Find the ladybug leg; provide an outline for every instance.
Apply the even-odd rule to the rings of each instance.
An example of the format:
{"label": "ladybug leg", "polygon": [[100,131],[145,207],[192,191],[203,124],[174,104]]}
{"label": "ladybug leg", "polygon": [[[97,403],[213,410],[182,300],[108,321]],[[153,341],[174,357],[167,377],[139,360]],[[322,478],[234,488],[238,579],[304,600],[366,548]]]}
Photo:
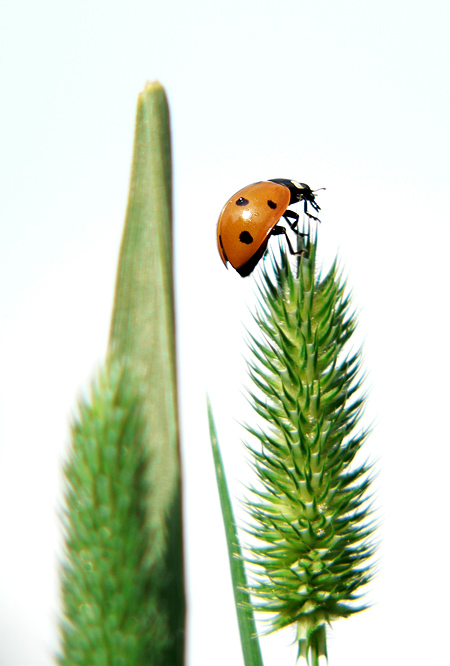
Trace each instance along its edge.
{"label": "ladybug leg", "polygon": [[[297,231],[297,227],[299,219],[299,215],[295,212],[290,210],[286,210],[283,216],[288,223],[290,227],[293,231]],[[291,218],[295,221],[291,222],[289,218]]]}
{"label": "ladybug leg", "polygon": [[[284,234],[291,254],[294,255],[300,255],[304,253],[306,249],[304,249],[297,251],[294,250],[286,230],[284,227],[275,226],[271,232],[271,235],[279,235]],[[305,234],[298,234],[302,236]]]}
{"label": "ladybug leg", "polygon": [[[283,215],[284,218],[287,222],[292,230],[299,235],[303,237],[307,236],[309,235],[298,231],[297,227],[299,219],[299,215],[295,212],[287,209]],[[291,222],[289,218],[291,218],[295,221]]]}
{"label": "ladybug leg", "polygon": [[[308,211],[307,204],[308,206],[308,202],[305,198],[304,203],[304,211],[306,215],[310,218],[315,220],[320,223],[320,219],[317,217],[309,213]],[[320,207],[314,202],[310,202],[313,207],[316,211],[320,211]]]}

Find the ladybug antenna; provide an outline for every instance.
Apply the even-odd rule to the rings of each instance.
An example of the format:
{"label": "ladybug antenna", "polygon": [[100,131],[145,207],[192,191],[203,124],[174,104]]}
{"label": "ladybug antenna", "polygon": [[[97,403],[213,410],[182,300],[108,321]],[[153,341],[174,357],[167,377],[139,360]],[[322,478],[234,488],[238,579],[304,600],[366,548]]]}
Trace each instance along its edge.
{"label": "ladybug antenna", "polygon": [[324,187],[320,188],[319,188],[315,190],[312,190],[313,192],[314,193],[321,190],[326,190],[326,188]]}

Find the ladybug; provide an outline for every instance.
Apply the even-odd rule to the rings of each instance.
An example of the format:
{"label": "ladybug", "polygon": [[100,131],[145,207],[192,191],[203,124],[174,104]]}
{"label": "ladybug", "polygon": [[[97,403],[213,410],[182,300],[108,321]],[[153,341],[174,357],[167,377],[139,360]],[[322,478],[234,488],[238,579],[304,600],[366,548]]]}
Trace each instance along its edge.
{"label": "ladybug", "polygon": [[308,235],[299,232],[297,228],[299,217],[297,213],[288,209],[288,205],[303,201],[305,214],[310,218],[320,222],[318,218],[308,212],[308,202],[317,213],[321,209],[316,202],[314,191],[306,184],[286,179],[272,179],[249,185],[237,192],[225,205],[219,217],[217,228],[217,238],[219,253],[226,267],[228,261],[242,277],[249,276],[265,252],[270,236],[285,234],[290,252],[295,255],[303,254],[304,250],[294,251],[285,228],[277,225],[283,217],[295,233],[302,237]]}

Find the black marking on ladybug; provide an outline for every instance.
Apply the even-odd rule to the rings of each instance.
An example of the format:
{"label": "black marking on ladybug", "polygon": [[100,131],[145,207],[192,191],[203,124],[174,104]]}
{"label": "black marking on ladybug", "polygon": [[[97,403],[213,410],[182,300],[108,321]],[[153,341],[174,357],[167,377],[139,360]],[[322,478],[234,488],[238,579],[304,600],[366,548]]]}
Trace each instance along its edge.
{"label": "black marking on ladybug", "polygon": [[267,202],[268,206],[272,209],[276,209],[277,208],[277,204],[273,201],[272,200],[268,200]]}
{"label": "black marking on ladybug", "polygon": [[239,236],[239,240],[243,243],[248,245],[252,243],[254,239],[248,231],[242,231]]}
{"label": "black marking on ladybug", "polygon": [[241,267],[236,269],[239,274],[243,277],[249,276],[256,266],[264,254],[266,250],[268,242],[268,237],[256,251],[246,264]]}
{"label": "black marking on ladybug", "polygon": [[236,201],[236,205],[240,206],[244,206],[248,205],[249,201],[249,200],[243,197],[241,197]]}
{"label": "black marking on ladybug", "polygon": [[219,235],[219,238],[220,246],[222,250],[224,256],[227,262],[228,262],[228,259],[223,246],[223,243],[221,235]]}

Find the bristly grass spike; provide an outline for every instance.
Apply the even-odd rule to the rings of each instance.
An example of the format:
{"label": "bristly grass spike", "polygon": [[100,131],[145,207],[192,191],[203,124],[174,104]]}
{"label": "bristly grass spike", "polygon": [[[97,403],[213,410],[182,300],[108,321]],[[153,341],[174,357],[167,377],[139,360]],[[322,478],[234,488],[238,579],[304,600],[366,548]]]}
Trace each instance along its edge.
{"label": "bristly grass spike", "polygon": [[324,277],[316,275],[316,236],[308,237],[294,275],[286,252],[281,247],[281,259],[262,269],[259,287],[259,308],[255,320],[259,333],[250,335],[251,360],[248,369],[255,388],[249,391],[251,402],[260,420],[260,427],[246,426],[254,441],[249,447],[254,469],[261,486],[252,488],[247,506],[252,524],[248,531],[255,540],[250,546],[248,561],[256,580],[250,588],[257,610],[269,614],[269,631],[293,625],[296,629],[300,663],[322,666],[326,661],[326,625],[340,617],[347,617],[367,607],[361,600],[361,591],[373,576],[372,557],[374,552],[372,512],[368,491],[371,481],[371,463],[355,461],[369,431],[359,426],[366,399],[361,387],[361,353],[348,350],[356,324],[345,282],[335,263]]}

